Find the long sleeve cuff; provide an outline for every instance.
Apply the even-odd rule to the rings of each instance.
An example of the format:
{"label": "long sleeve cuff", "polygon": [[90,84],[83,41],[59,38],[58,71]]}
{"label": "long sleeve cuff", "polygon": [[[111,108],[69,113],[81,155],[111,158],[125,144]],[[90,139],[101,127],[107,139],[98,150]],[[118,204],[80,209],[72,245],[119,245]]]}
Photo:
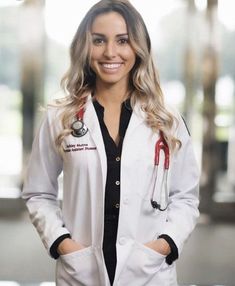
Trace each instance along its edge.
{"label": "long sleeve cuff", "polygon": [[57,249],[59,245],[63,240],[67,238],[71,238],[71,235],[69,234],[65,234],[61,236],[55,240],[55,241],[50,248],[50,255],[55,259],[56,259],[60,256],[59,255],[57,251]]}
{"label": "long sleeve cuff", "polygon": [[171,252],[166,258],[166,260],[167,264],[171,265],[177,258],[178,260],[178,249],[176,245],[170,236],[166,235],[167,234],[163,234],[158,237],[158,238],[162,238],[166,240],[170,246],[171,250]]}

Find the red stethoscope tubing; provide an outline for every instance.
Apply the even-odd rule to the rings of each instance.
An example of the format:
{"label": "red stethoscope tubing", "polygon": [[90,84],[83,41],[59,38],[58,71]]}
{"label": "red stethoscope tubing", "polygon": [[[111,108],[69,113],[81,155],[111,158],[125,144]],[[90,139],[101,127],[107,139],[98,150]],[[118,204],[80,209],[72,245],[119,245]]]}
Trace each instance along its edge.
{"label": "red stethoscope tubing", "polygon": [[165,156],[164,163],[164,169],[167,170],[169,169],[169,163],[170,159],[169,148],[167,143],[163,135],[162,131],[160,131],[160,137],[158,141],[156,142],[155,147],[155,158],[154,162],[158,167],[160,160],[160,151],[163,150]]}
{"label": "red stethoscope tubing", "polygon": [[83,121],[84,113],[85,112],[84,108],[82,108],[77,112],[76,116],[77,120],[82,121]]}
{"label": "red stethoscope tubing", "polygon": [[151,198],[151,204],[154,209],[158,209],[161,211],[163,211],[167,209],[168,205],[167,205],[163,207],[162,206],[161,204],[154,200],[154,197],[157,179],[158,173],[158,169],[160,162],[160,154],[162,150],[164,154],[164,166],[163,177],[161,182],[160,191],[160,200],[162,196],[162,191],[164,187],[164,191],[165,199],[166,201],[168,198],[168,190],[167,183],[168,173],[170,161],[170,156],[169,147],[163,135],[163,131],[160,131],[160,137],[156,143],[155,146],[154,170],[153,177],[154,183]]}

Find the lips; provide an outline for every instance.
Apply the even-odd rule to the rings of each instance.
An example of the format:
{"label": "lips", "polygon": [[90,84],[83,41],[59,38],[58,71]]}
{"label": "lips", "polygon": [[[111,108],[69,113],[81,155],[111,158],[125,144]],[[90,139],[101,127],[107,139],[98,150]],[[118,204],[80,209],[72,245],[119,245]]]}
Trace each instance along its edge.
{"label": "lips", "polygon": [[123,64],[119,63],[101,63],[101,66],[106,69],[113,70],[117,69]]}

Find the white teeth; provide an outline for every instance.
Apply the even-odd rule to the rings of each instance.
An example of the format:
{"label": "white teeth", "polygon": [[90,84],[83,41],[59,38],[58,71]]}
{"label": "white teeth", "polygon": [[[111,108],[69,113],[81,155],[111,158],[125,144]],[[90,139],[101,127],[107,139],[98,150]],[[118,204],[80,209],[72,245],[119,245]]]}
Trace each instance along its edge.
{"label": "white teeth", "polygon": [[109,69],[115,69],[120,67],[122,65],[120,64],[102,64],[103,67]]}

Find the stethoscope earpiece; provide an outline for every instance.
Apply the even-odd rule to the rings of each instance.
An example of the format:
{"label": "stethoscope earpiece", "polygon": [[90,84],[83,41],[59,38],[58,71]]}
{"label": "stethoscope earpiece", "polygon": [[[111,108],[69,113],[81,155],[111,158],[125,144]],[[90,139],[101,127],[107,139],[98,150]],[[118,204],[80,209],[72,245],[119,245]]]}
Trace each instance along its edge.
{"label": "stethoscope earpiece", "polygon": [[154,209],[160,209],[160,204],[159,204],[155,201],[151,199],[151,204]]}
{"label": "stethoscope earpiece", "polygon": [[165,211],[167,209],[168,205],[164,208],[161,208],[161,205],[159,204],[155,201],[151,199],[151,204],[154,209],[158,209],[160,211]]}

